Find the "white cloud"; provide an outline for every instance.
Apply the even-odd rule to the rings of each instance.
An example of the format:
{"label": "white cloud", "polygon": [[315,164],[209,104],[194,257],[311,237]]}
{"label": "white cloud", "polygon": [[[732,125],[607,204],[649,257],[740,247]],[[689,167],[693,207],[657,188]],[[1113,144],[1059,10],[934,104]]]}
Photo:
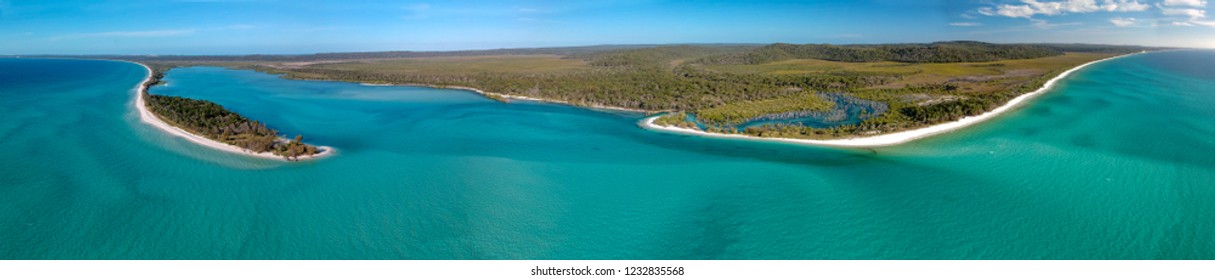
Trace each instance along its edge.
{"label": "white cloud", "polygon": [[980,26],[983,24],[976,22],[952,22],[948,24],[949,26],[964,27],[969,27]]}
{"label": "white cloud", "polygon": [[1207,4],[1206,0],[1164,0],[1162,5],[1169,6],[1184,6],[1201,7],[1205,7]]}
{"label": "white cloud", "polygon": [[1140,2],[1137,0],[1104,0],[1099,4],[1096,0],[1075,0],[1053,1],[1021,0],[1022,5],[1004,4],[993,7],[984,7],[977,10],[981,14],[991,16],[999,15],[1001,16],[1017,18],[1017,17],[1030,18],[1036,15],[1045,15],[1050,16],[1074,13],[1111,12],[1135,12],[1148,10],[1151,6]]}
{"label": "white cloud", "polygon": [[1053,29],[1058,27],[1067,26],[1081,25],[1084,23],[1078,22],[1071,22],[1055,23],[1051,23],[1046,20],[1039,19],[1035,19],[1031,18],[1030,21],[1033,27],[1039,29]]}
{"label": "white cloud", "polygon": [[1044,29],[1050,29],[1054,27],[1053,25],[1049,24],[1046,20],[1034,19],[1030,19],[1030,20],[1035,28]]}
{"label": "white cloud", "polygon": [[1215,27],[1215,21],[1206,21],[1194,20],[1189,22],[1190,24],[1195,25],[1193,24],[1200,25],[1210,27]]}
{"label": "white cloud", "polygon": [[1145,11],[1151,8],[1151,6],[1147,4],[1141,3],[1137,1],[1129,1],[1121,0],[1116,2],[1114,1],[1106,0],[1103,7],[1106,11],[1111,12],[1132,12]]}
{"label": "white cloud", "polygon": [[[994,15],[999,15],[1003,16],[1016,18],[1017,17],[1023,17],[1027,18],[1032,16],[1039,12],[1029,6],[1025,5],[1001,5],[995,10]],[[980,13],[988,15],[993,15],[989,9],[986,11],[980,9]]]}
{"label": "white cloud", "polygon": [[1205,18],[1205,11],[1198,9],[1187,9],[1167,8],[1161,7],[1162,14],[1166,15],[1179,16],[1184,16],[1188,17],[1192,20],[1195,20]]}
{"label": "white cloud", "polygon": [[1192,8],[1175,8],[1171,6],[1189,6],[1201,8],[1206,5],[1206,0],[1166,0],[1156,6],[1161,10],[1161,14],[1173,17],[1169,18],[1167,17],[1161,20],[1170,21],[1172,26],[1180,26],[1189,27],[1198,26],[1215,27],[1215,21],[1210,21],[1204,20],[1206,17],[1206,12],[1204,9]]}
{"label": "white cloud", "polygon": [[1116,26],[1121,27],[1126,27],[1130,26],[1135,25],[1137,19],[1133,18],[1126,18],[1116,17],[1110,19],[1110,22]]}

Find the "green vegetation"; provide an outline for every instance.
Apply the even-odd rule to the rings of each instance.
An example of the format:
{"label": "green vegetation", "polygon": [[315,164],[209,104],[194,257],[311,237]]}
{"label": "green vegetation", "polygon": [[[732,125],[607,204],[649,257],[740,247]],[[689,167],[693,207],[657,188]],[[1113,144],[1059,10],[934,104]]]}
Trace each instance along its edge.
{"label": "green vegetation", "polygon": [[669,126],[673,126],[683,128],[699,129],[696,123],[688,120],[688,114],[685,112],[676,112],[661,116],[654,120],[654,123],[658,125]]}
{"label": "green vegetation", "polygon": [[656,111],[680,110],[695,111],[743,101],[775,99],[793,96],[805,96],[801,89],[844,89],[852,86],[875,85],[890,81],[892,77],[859,73],[844,73],[809,76],[755,75],[706,71],[702,67],[677,63],[695,58],[738,50],[739,47],[666,46],[654,48],[619,50],[569,57],[542,56],[512,57],[513,64],[501,63],[509,58],[492,57],[475,60],[462,57],[428,58],[317,64],[302,66],[279,64],[261,64],[246,67],[262,71],[285,74],[289,78],[396,84],[422,84],[438,86],[459,86],[476,88],[491,92],[567,101],[573,104],[611,106]]}
{"label": "green vegetation", "polygon": [[1052,47],[1017,44],[1001,45],[978,42],[959,41],[955,42],[941,42],[929,44],[846,45],[841,46],[809,44],[805,45],[781,44],[773,44],[747,52],[735,53],[705,58],[697,62],[705,64],[758,64],[795,59],[813,59],[848,62],[875,62],[882,61],[926,63],[979,62],[986,61],[1035,58],[1058,55],[1063,53]]}
{"label": "green vegetation", "polygon": [[[511,55],[509,56],[479,56],[435,57],[378,61],[374,63],[351,63],[321,64],[314,67],[336,67],[347,70],[356,71],[375,72],[396,75],[414,74],[422,71],[439,74],[468,73],[552,74],[557,73],[562,73],[587,69],[585,60],[564,59],[560,56],[554,55]],[[302,67],[310,66],[307,64],[296,64]]]}
{"label": "green vegetation", "polygon": [[805,111],[824,111],[832,108],[836,103],[824,99],[813,93],[792,96],[776,99],[738,102],[698,111],[696,117],[709,123],[727,123],[731,124],[742,123],[759,116],[788,112]]}
{"label": "green vegetation", "polygon": [[[167,123],[204,137],[240,147],[256,153],[269,152],[289,160],[298,160],[299,156],[313,155],[319,152],[315,146],[304,144],[300,135],[289,141],[280,140],[276,130],[270,129],[260,122],[254,121],[227,110],[221,106],[212,102],[179,97],[147,94],[145,90],[145,101],[149,110]],[[154,71],[153,79],[149,80],[148,85],[159,84],[163,73]]]}
{"label": "green vegetation", "polygon": [[151,75],[147,81],[143,85],[145,90],[153,86],[163,84],[164,73],[168,70],[165,66],[155,65],[144,65],[148,66],[151,70]]}
{"label": "green vegetation", "polygon": [[[1140,47],[1094,45],[994,44],[975,42],[942,42],[929,44],[854,45],[719,45],[613,46],[449,52],[387,52],[254,57],[143,57],[163,67],[208,65],[259,70],[295,79],[333,80],[369,83],[426,85],[440,87],[470,87],[489,92],[565,101],[577,105],[611,106],[672,113],[659,119],[656,123],[687,127],[703,127],[707,130],[733,132],[738,125],[760,119],[770,120],[784,116],[823,116],[830,109],[836,118],[841,108],[823,94],[842,95],[887,109],[880,112],[866,112],[862,123],[821,128],[774,124],[742,129],[738,132],[755,135],[822,139],[878,134],[921,127],[987,111],[1022,93],[1032,91],[1061,71],[1094,60],[1147,49]],[[697,123],[686,121],[687,112],[695,115]]]}

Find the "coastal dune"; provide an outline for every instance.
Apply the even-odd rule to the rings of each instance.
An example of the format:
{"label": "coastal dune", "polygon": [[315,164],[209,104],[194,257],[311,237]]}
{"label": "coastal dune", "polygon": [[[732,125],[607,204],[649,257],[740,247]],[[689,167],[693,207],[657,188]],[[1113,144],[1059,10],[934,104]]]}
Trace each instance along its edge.
{"label": "coastal dune", "polygon": [[896,145],[927,137],[952,131],[986,121],[1011,110],[1048,91],[1061,79],[1082,68],[1105,61],[1133,55],[1137,53],[1106,58],[1085,63],[1067,70],[1047,81],[1037,90],[1020,95],[1001,106],[979,115],[964,117],[955,121],[930,126],[916,129],[873,136],[843,139],[821,140],[786,138],[773,138],[739,134],[713,133],[700,130],[670,126],[658,125],[653,122],[661,116],[655,116],[644,119],[639,124],[644,128],[662,132],[723,138],[733,138],[824,146],[847,147],[876,147]]}
{"label": "coastal dune", "polygon": [[[257,153],[232,145],[220,142],[201,136],[193,134],[178,127],[170,125],[162,120],[150,111],[147,107],[143,97],[148,89],[147,83],[152,79],[153,72],[151,68],[140,63],[135,63],[147,69],[148,74],[142,82],[137,86],[135,104],[137,110],[141,121],[169,134],[209,148],[231,153],[260,158],[279,160],[287,161],[287,159],[281,156],[268,152]],[[316,159],[332,155],[337,151],[331,147],[325,146],[318,146],[319,153],[312,155],[298,157],[301,160]]]}

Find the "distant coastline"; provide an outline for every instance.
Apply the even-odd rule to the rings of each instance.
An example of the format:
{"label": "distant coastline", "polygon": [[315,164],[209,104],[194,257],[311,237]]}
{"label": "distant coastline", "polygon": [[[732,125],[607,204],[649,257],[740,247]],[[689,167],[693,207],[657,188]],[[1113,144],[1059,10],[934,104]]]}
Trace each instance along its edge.
{"label": "distant coastline", "polygon": [[577,107],[613,111],[618,111],[642,113],[656,113],[658,112],[639,109],[589,104],[577,104],[570,102],[560,100],[540,98],[526,96],[505,94],[485,91],[480,89],[470,87],[458,86],[443,86],[427,84],[394,84],[372,83],[360,83],[360,85],[369,86],[406,86],[423,87],[441,89],[453,89],[471,91],[491,99],[507,102],[507,100],[521,100],[537,102],[559,104]]}
{"label": "distant coastline", "polygon": [[1044,83],[1043,86],[1034,91],[1022,94],[1009,101],[1005,104],[990,111],[974,116],[969,116],[950,122],[942,123],[915,129],[871,136],[842,139],[820,140],[790,138],[760,137],[751,135],[708,132],[702,130],[655,124],[654,121],[661,116],[654,116],[643,119],[639,124],[643,128],[651,130],[669,133],[724,138],[746,139],[820,146],[849,147],[861,148],[891,146],[905,143],[924,138],[953,131],[980,123],[1002,114],[1044,93],[1053,87],[1056,82],[1076,71],[1090,65],[1109,60],[1145,53],[1140,52],[1110,57],[1088,62],[1072,68],[1063,72]]}
{"label": "distant coastline", "polygon": [[[257,153],[236,146],[224,143],[191,133],[179,127],[173,126],[165,122],[149,110],[143,97],[147,94],[148,86],[148,82],[152,80],[153,70],[145,64],[135,62],[131,62],[139,65],[145,68],[148,73],[144,80],[141,81],[137,87],[136,93],[135,106],[140,116],[141,121],[174,136],[180,137],[191,142],[210,148],[231,153],[260,158],[288,161],[285,157],[268,152]],[[317,159],[333,155],[336,151],[334,148],[326,146],[319,146],[320,153],[312,155],[300,156],[299,160]]]}

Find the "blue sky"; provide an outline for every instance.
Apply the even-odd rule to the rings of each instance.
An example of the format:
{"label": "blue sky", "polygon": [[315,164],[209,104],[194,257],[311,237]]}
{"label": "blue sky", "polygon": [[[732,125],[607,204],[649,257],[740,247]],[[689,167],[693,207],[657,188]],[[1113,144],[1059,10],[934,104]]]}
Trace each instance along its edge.
{"label": "blue sky", "polygon": [[1215,48],[1215,15],[1207,17],[1211,5],[1205,0],[975,0],[912,1],[896,0],[846,1],[658,1],[636,0],[600,1],[300,1],[252,0],[100,1],[0,0],[0,54],[277,54],[349,51],[478,49],[609,44],[728,43],[875,43],[974,40],[994,42],[1066,42],[1156,45]]}

